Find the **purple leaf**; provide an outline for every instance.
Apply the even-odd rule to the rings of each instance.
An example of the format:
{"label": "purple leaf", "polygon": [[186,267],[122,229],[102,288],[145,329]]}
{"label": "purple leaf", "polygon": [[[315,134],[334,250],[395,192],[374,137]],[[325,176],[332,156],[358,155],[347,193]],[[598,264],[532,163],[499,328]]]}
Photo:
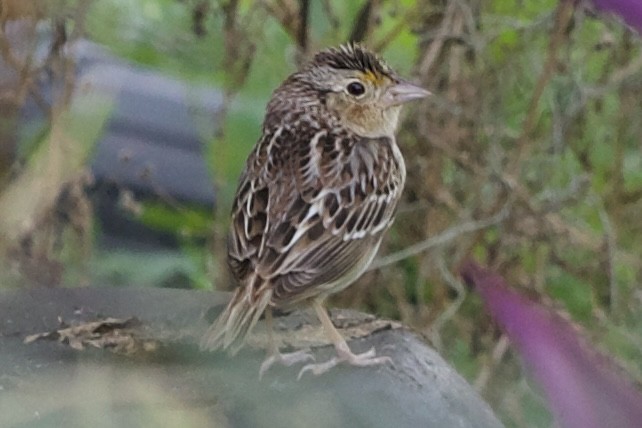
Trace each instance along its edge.
{"label": "purple leaf", "polygon": [[642,0],[593,0],[596,9],[600,11],[614,14],[619,16],[629,25],[635,29],[640,33],[642,33]]}
{"label": "purple leaf", "polygon": [[507,333],[513,345],[517,348],[537,382],[541,385],[558,423],[562,428],[638,428],[642,427],[642,394],[627,381],[616,374],[608,359],[592,350],[568,322],[552,311],[528,299],[508,287],[503,278],[471,261],[463,266],[461,273],[465,281],[480,293],[487,307],[496,321]]}

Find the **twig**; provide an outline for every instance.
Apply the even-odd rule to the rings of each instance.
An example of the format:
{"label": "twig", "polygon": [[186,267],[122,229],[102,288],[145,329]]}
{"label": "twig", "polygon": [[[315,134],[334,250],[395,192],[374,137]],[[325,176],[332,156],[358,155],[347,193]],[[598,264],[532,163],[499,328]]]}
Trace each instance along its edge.
{"label": "twig", "polygon": [[535,87],[522,128],[522,132],[515,144],[517,148],[517,153],[510,164],[506,169],[510,175],[515,175],[519,170],[524,159],[526,159],[534,145],[532,141],[528,141],[530,135],[535,128],[538,116],[538,106],[545,89],[555,72],[558,61],[557,54],[560,47],[567,36],[567,30],[573,16],[575,6],[573,2],[568,0],[561,0],[556,11],[554,32],[549,43],[548,54],[546,61],[540,74]]}
{"label": "twig", "polygon": [[610,310],[612,316],[617,317],[619,314],[619,294],[617,286],[615,267],[615,253],[617,249],[616,237],[611,220],[599,197],[595,195],[589,199],[593,199],[598,211],[599,218],[603,228],[606,247],[606,251],[608,268],[609,296]]}
{"label": "twig", "polygon": [[360,42],[366,40],[371,28],[373,11],[376,7],[376,0],[367,0],[360,9],[355,20],[354,24],[348,39],[349,41]]}
{"label": "twig", "polygon": [[491,15],[483,22],[485,27],[489,28],[488,32],[483,42],[485,45],[489,44],[496,39],[509,30],[524,32],[543,31],[545,26],[546,26],[554,15],[554,12],[548,11],[548,10],[535,17],[527,20],[520,19],[503,16],[495,16]]}
{"label": "twig", "polygon": [[627,80],[637,77],[642,69],[642,50],[640,54],[623,67],[614,71],[609,77],[607,82],[603,85],[597,86],[585,86],[581,87],[583,94],[586,98],[584,105],[589,99],[601,97],[608,93],[612,92],[614,88],[618,87]]}
{"label": "twig", "polygon": [[455,277],[447,266],[444,257],[441,256],[437,258],[437,265],[442,278],[447,285],[456,292],[456,299],[443,311],[440,314],[430,326],[428,334],[431,338],[432,342],[438,349],[441,348],[441,341],[439,333],[445,323],[455,316],[466,297],[466,289],[462,283]]}
{"label": "twig", "polygon": [[508,349],[509,343],[508,338],[506,334],[502,334],[502,335],[497,342],[494,347],[491,355],[491,359],[488,364],[483,366],[473,384],[475,390],[481,393],[486,387],[492,375],[494,368],[500,363]]}
{"label": "twig", "polygon": [[304,54],[307,52],[308,44],[308,30],[309,8],[309,0],[299,0],[299,17],[297,31],[297,41],[300,49]]}
{"label": "twig", "polygon": [[431,45],[421,62],[419,66],[419,72],[421,76],[428,76],[431,69],[443,47],[446,35],[451,32],[450,29],[452,25],[452,22],[456,9],[454,1],[450,1],[445,11],[443,20],[436,39]]}
{"label": "twig", "polygon": [[462,234],[474,232],[503,222],[508,216],[510,211],[508,202],[498,213],[486,219],[466,222],[452,227],[437,235],[426,240],[410,246],[402,250],[374,261],[367,271],[378,269],[398,262],[405,259],[419,254],[433,248],[444,244],[457,238]]}

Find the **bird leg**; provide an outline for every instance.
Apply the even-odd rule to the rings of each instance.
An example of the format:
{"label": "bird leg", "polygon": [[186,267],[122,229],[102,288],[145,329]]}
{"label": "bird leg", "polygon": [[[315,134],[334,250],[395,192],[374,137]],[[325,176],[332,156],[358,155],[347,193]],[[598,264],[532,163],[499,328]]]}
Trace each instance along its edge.
{"label": "bird leg", "polygon": [[268,354],[266,358],[261,364],[259,372],[259,379],[262,379],[263,375],[268,371],[271,366],[277,363],[288,367],[295,364],[310,361],[314,361],[314,356],[309,351],[304,349],[289,353],[281,353],[278,348],[274,339],[273,324],[272,310],[269,306],[265,312],[268,335]]}
{"label": "bird leg", "polygon": [[334,345],[337,355],[324,363],[313,364],[309,364],[303,367],[299,373],[298,378],[300,379],[304,373],[309,371],[316,375],[323,374],[337,365],[344,362],[350,365],[363,367],[383,364],[392,362],[391,358],[387,356],[377,357],[374,347],[364,353],[358,354],[354,354],[350,349],[346,341],[334,326],[327,312],[323,307],[320,301],[314,301],[313,306],[325,332]]}

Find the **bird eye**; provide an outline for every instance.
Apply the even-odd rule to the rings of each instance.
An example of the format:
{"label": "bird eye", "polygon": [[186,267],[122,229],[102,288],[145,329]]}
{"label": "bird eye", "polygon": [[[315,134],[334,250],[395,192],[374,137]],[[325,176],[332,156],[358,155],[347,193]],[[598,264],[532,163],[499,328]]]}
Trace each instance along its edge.
{"label": "bird eye", "polygon": [[348,93],[351,95],[355,96],[359,96],[364,94],[365,92],[365,88],[363,84],[359,82],[355,81],[354,81],[350,83],[349,83],[346,88]]}

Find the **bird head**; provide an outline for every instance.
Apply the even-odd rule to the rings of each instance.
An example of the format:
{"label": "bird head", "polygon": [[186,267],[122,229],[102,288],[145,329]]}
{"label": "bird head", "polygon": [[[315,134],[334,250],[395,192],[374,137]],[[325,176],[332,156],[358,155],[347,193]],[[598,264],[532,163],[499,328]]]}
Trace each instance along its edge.
{"label": "bird head", "polygon": [[427,96],[430,92],[401,78],[380,58],[360,45],[351,43],[321,51],[315,55],[313,59],[299,74],[299,78],[314,87],[328,109],[338,117],[344,126],[361,136],[374,138],[393,135],[396,129],[401,108],[404,103]]}

